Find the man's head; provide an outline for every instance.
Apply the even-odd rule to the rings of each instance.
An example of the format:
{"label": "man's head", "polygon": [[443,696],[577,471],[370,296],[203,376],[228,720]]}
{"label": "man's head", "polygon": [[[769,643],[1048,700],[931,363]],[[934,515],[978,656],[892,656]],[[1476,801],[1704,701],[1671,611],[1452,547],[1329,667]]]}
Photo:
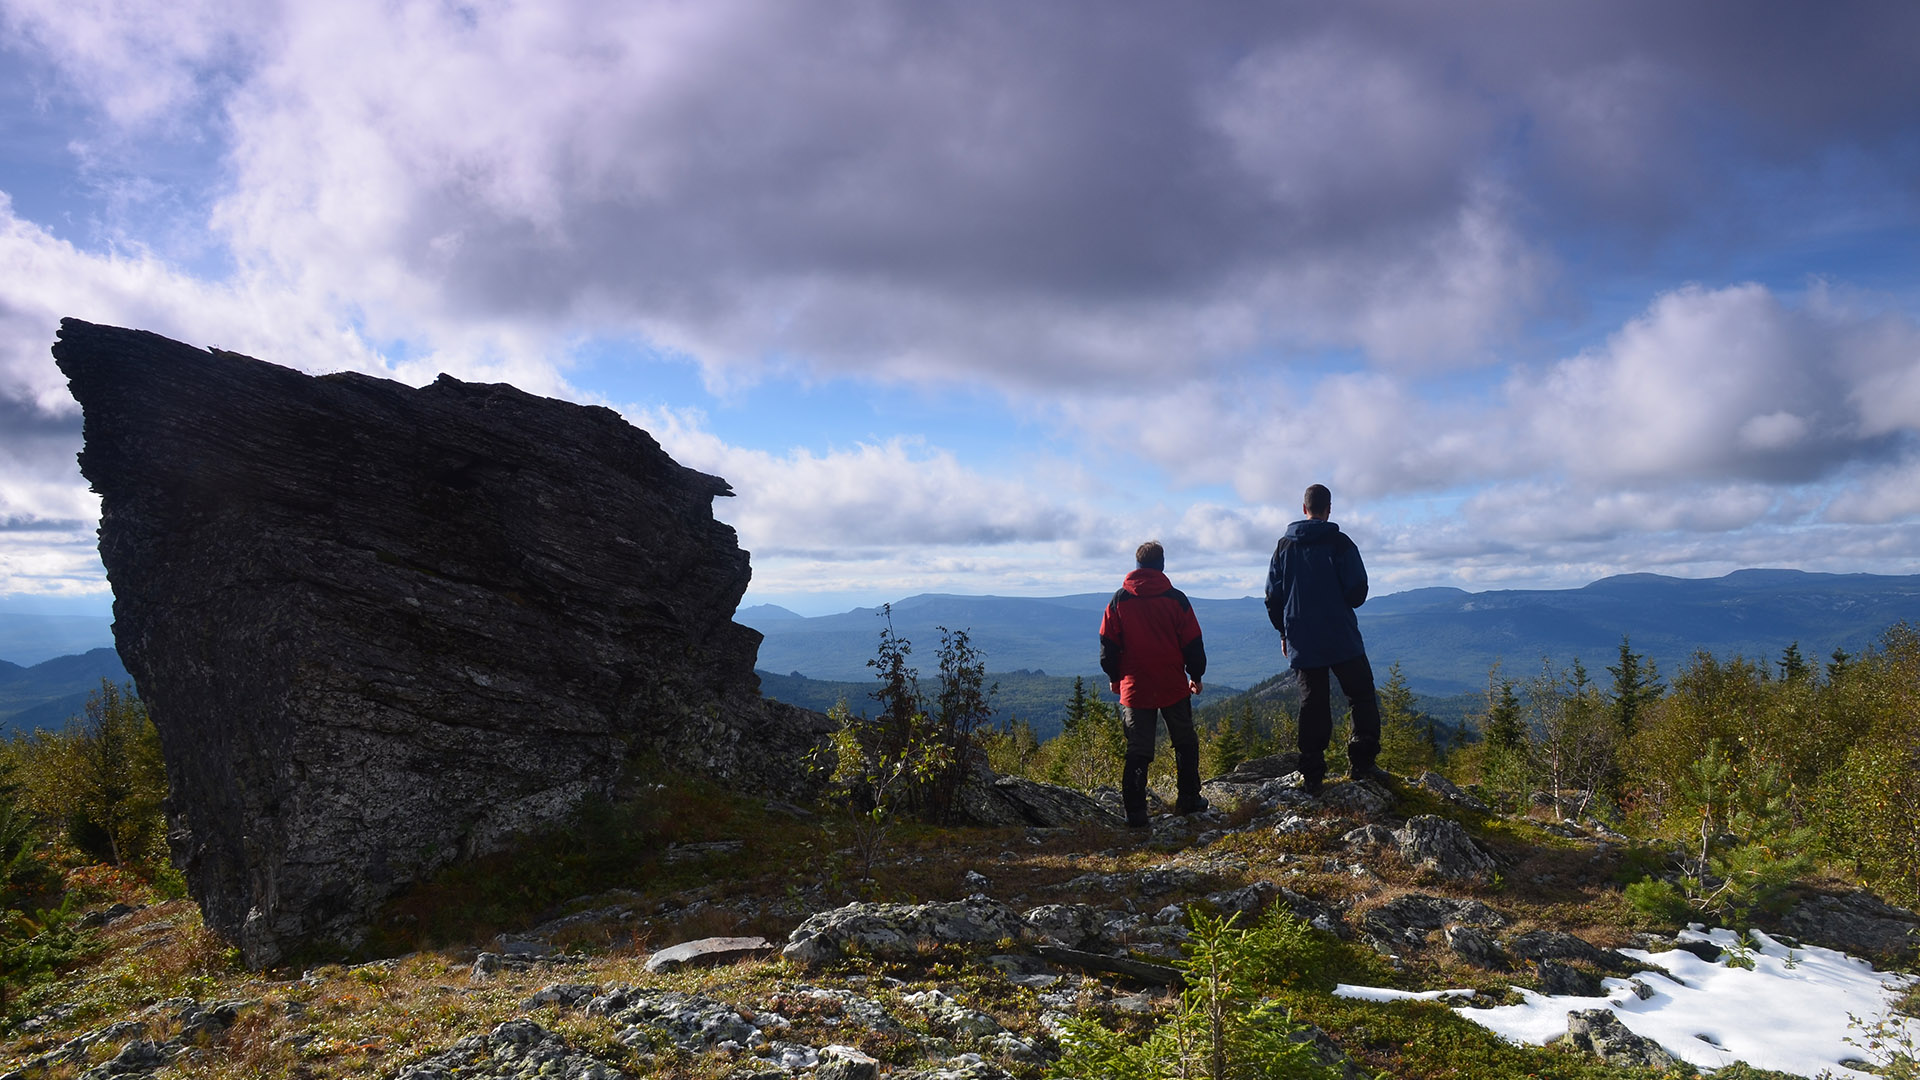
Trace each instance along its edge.
{"label": "man's head", "polygon": [[1302,509],[1309,517],[1323,521],[1329,516],[1331,507],[1331,495],[1328,488],[1320,484],[1313,484],[1305,490]]}
{"label": "man's head", "polygon": [[1136,563],[1139,568],[1164,571],[1164,549],[1160,542],[1153,540],[1149,540],[1140,545],[1136,550]]}

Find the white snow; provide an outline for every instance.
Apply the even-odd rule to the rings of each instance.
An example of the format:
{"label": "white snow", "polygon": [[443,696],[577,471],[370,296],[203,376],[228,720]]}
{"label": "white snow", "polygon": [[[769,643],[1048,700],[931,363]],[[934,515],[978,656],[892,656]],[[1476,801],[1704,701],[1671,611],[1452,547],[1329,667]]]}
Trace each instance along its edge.
{"label": "white snow", "polygon": [[[1605,997],[1552,997],[1519,988],[1524,1004],[1486,1008],[1459,1008],[1458,1013],[1513,1041],[1539,1045],[1567,1034],[1567,1012],[1610,1007],[1626,1027],[1705,1071],[1742,1060],[1752,1066],[1812,1077],[1828,1071],[1835,1077],[1874,1080],[1871,1074],[1841,1064],[1872,1059],[1858,1043],[1867,1041],[1860,1025],[1889,1017],[1890,1002],[1916,978],[1910,975],[1878,972],[1862,960],[1814,946],[1792,949],[1760,932],[1752,932],[1752,970],[1704,960],[1680,950],[1657,953],[1620,949],[1621,954],[1664,970],[1604,980]],[[1471,991],[1406,992],[1342,985],[1335,991],[1340,996],[1374,1001],[1471,995]],[[1692,930],[1679,934],[1682,941],[1707,941],[1729,952],[1739,947],[1740,937],[1729,930]],[[1920,1022],[1895,1017],[1911,1037],[1920,1043]],[[1652,993],[1644,1000],[1635,992],[1636,982]]]}

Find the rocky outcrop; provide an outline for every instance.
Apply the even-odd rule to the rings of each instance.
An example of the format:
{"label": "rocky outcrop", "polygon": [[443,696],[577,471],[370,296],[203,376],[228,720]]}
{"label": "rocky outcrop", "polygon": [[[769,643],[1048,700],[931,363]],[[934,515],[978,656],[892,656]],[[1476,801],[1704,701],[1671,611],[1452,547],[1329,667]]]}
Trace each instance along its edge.
{"label": "rocky outcrop", "polygon": [[1836,895],[1815,895],[1801,902],[1779,922],[1786,931],[1807,943],[1879,958],[1906,958],[1920,945],[1920,916],[1910,910],[1890,905],[1863,889]]}
{"label": "rocky outcrop", "polygon": [[66,320],[54,353],[86,415],[82,471],[102,498],[101,555],[114,589],[117,647],[163,737],[174,853],[211,927],[238,943],[250,965],[271,964],[296,949],[352,946],[376,906],[428,872],[566,815],[588,795],[613,793],[636,754],[745,788],[793,798],[810,785],[801,761],[826,728],[826,718],[762,700],[752,668],[760,635],[730,620],[749,579],[748,555],[711,511],[726,482],[676,464],[652,439],[611,412],[445,377],[422,389],[353,373],[314,377],[220,350],[202,351],[154,335]]}
{"label": "rocky outcrop", "polygon": [[831,963],[854,951],[881,958],[914,957],[925,944],[981,945],[1005,940],[1024,941],[1036,936],[1031,926],[1005,904],[978,895],[961,901],[914,904],[855,903],[811,916],[792,932],[781,955],[804,966]]}
{"label": "rocky outcrop", "polygon": [[1086,794],[1066,787],[1038,782],[1019,777],[999,777],[981,763],[969,773],[957,794],[958,817],[968,823],[993,827],[1067,827],[1079,825],[1124,826],[1124,817],[1114,813]]}

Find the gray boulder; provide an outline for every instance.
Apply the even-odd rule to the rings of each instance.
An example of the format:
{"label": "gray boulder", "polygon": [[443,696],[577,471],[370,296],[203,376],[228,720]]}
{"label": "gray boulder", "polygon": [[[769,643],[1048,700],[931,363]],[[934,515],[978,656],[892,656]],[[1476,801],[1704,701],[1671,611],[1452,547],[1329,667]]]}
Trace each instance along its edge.
{"label": "gray boulder", "polygon": [[1117,828],[1125,825],[1124,817],[1114,813],[1100,802],[1077,790],[1018,777],[997,776],[983,763],[977,763],[957,792],[957,808],[960,819],[973,824],[994,827],[1064,827],[1090,824]]}
{"label": "gray boulder", "polygon": [[513,1019],[498,1025],[489,1032],[463,1038],[447,1050],[399,1070],[394,1080],[512,1080],[533,1076],[563,1077],[567,1080],[628,1080],[629,1074],[598,1059],[573,1051],[561,1036],[528,1019]]}
{"label": "gray boulder", "polygon": [[1551,960],[1541,960],[1535,966],[1541,992],[1553,996],[1598,997],[1604,992],[1599,976],[1567,964]]}
{"label": "gray boulder", "polygon": [[1506,917],[1480,901],[1445,898],[1422,894],[1410,894],[1395,898],[1365,914],[1360,923],[1370,933],[1390,941],[1414,943],[1424,941],[1428,933],[1452,925],[1465,925],[1480,928],[1497,928],[1507,925]]}
{"label": "gray boulder", "polygon": [[1558,931],[1538,930],[1516,936],[1508,944],[1508,949],[1514,956],[1531,961],[1555,960],[1583,963],[1598,967],[1615,967],[1619,958],[1617,954],[1602,950],[1574,935]]}
{"label": "gray boulder", "polygon": [[1461,925],[1446,927],[1443,932],[1446,945],[1454,953],[1475,966],[1491,970],[1502,970],[1508,965],[1505,952],[1495,939],[1485,930],[1474,926]]}
{"label": "gray boulder", "polygon": [[1920,916],[1910,910],[1889,905],[1864,889],[1842,894],[1815,896],[1801,902],[1781,920],[1781,928],[1803,942],[1851,953],[1885,959],[1908,956],[1920,945]]}
{"label": "gray boulder", "polygon": [[769,956],[775,948],[767,939],[760,937],[713,937],[684,942],[659,950],[650,955],[644,967],[651,973],[662,973],[685,967],[707,967]]}
{"label": "gray boulder", "polygon": [[979,896],[955,902],[931,902],[913,905],[870,903],[855,903],[811,916],[792,932],[781,956],[804,965],[824,964],[843,957],[850,948],[878,957],[907,958],[916,954],[922,944],[984,945],[1007,939],[1023,941],[1032,939],[1035,930],[1007,905]]}
{"label": "gray boulder", "polygon": [[1498,866],[1491,855],[1478,845],[1457,822],[1434,815],[1421,815],[1410,819],[1394,835],[1401,857],[1409,864],[1450,880],[1490,881]]}
{"label": "gray boulder", "polygon": [[1569,1012],[1567,1041],[1574,1046],[1612,1065],[1644,1068],[1663,1072],[1676,1066],[1680,1063],[1657,1043],[1630,1031],[1610,1009],[1601,1008]]}
{"label": "gray boulder", "polygon": [[232,353],[200,350],[148,333],[65,320],[53,353],[85,415],[81,470],[102,498],[100,553],[115,594],[115,643],[160,732],[168,779],[169,841],[207,923],[258,968],[301,948],[352,949],[383,901],[451,861],[502,848],[514,835],[565,818],[589,795],[613,793],[631,756],[644,752],[675,768],[780,797],[806,797],[815,783],[802,761],[829,728],[823,716],[762,700],[753,668],[760,634],[730,620],[749,578],[748,555],[711,511],[727,482],[682,466],[615,412],[444,377],[424,389],[353,373],[314,377]]}
{"label": "gray boulder", "polygon": [[1102,930],[1106,917],[1105,913],[1089,905],[1081,904],[1049,904],[1030,909],[1023,916],[1037,940],[1076,949],[1084,948],[1102,941]]}
{"label": "gray boulder", "polygon": [[1417,785],[1435,793],[1457,805],[1483,813],[1490,812],[1490,808],[1486,804],[1463,791],[1442,775],[1430,770],[1419,775],[1414,781]]}

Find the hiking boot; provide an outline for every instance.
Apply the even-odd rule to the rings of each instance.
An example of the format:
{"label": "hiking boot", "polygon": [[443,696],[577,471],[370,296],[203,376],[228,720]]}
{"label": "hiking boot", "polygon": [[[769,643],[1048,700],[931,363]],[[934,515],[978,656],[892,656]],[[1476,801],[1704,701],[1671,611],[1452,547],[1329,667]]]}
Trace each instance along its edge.
{"label": "hiking boot", "polygon": [[1357,767],[1352,770],[1350,779],[1356,781],[1370,781],[1391,788],[1396,784],[1396,777],[1374,764],[1370,764],[1362,767]]}
{"label": "hiking boot", "polygon": [[1210,803],[1204,796],[1196,796],[1192,804],[1176,804],[1173,813],[1179,816],[1186,816],[1203,812],[1210,809]]}
{"label": "hiking boot", "polygon": [[1322,776],[1309,775],[1304,777],[1299,789],[1310,796],[1318,796],[1322,793],[1324,786],[1324,781]]}

